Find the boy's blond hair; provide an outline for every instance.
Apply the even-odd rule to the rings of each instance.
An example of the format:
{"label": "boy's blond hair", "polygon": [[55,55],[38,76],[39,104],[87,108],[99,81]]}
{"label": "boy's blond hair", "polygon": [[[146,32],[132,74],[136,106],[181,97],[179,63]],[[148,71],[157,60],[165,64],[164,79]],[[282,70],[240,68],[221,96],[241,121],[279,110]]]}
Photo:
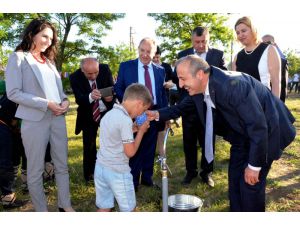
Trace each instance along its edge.
{"label": "boy's blond hair", "polygon": [[130,85],[126,88],[123,98],[123,101],[130,100],[141,100],[144,104],[145,105],[152,105],[152,97],[148,89],[148,88],[141,84],[135,83],[134,83]]}

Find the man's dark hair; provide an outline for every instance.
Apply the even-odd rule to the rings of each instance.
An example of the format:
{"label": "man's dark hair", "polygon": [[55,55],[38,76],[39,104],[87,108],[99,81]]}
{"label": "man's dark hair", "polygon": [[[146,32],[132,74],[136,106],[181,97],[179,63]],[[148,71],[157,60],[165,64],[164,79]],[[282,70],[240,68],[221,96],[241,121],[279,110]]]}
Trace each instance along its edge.
{"label": "man's dark hair", "polygon": [[155,55],[159,54],[160,55],[161,55],[161,51],[158,45],[157,48]]}
{"label": "man's dark hair", "polygon": [[205,27],[199,26],[195,28],[194,28],[192,32],[192,35],[196,34],[194,35],[198,36],[202,36],[205,31],[207,31],[209,30]]}

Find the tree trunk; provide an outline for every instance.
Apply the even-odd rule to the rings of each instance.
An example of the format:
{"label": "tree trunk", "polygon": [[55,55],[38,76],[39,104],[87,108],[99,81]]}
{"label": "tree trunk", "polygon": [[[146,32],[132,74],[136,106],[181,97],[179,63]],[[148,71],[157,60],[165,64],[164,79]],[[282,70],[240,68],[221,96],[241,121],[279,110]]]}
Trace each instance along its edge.
{"label": "tree trunk", "polygon": [[63,39],[60,44],[58,53],[56,62],[57,70],[60,72],[62,72],[62,66],[65,59],[64,57],[64,53],[66,46],[66,44],[71,27],[72,26],[71,21],[71,17],[66,14],[65,13],[66,18],[65,19],[65,31]]}

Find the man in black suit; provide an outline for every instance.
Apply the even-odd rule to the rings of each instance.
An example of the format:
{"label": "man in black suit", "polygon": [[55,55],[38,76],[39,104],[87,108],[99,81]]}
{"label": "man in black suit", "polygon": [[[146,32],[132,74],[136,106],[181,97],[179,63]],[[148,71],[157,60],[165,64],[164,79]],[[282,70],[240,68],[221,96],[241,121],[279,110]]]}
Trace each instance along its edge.
{"label": "man in black suit", "polygon": [[295,119],[286,107],[283,102],[273,95],[269,89],[247,74],[227,72],[221,70],[215,67],[211,67],[203,60],[194,56],[188,56],[177,61],[177,69],[180,87],[186,88],[190,96],[186,97],[180,104],[175,106],[148,113],[149,119],[158,119],[162,121],[177,117],[183,114],[188,115],[195,112],[192,109],[195,104],[202,125],[206,130],[209,125],[207,109],[212,109],[212,113],[213,129],[215,133],[221,136],[231,144],[228,175],[229,181],[229,189],[230,211],[265,211],[265,197],[266,179],[273,160],[279,159],[283,151],[294,139],[296,135],[296,130],[293,124]]}
{"label": "man in black suit", "polygon": [[[83,169],[84,177],[86,182],[93,181],[93,177],[96,158],[96,138],[100,120],[107,111],[111,109],[114,103],[114,99],[113,95],[102,98],[99,89],[114,86],[112,75],[108,65],[106,64],[99,64],[96,58],[84,58],[81,62],[81,68],[70,75],[70,83],[75,96],[76,103],[78,104],[75,134],[78,135],[82,130],[83,142]],[[94,109],[93,108],[96,103],[100,110],[100,116],[97,118],[93,118]]]}
{"label": "man in black suit", "polygon": [[[182,115],[183,142],[185,156],[186,168],[187,172],[182,182],[182,184],[186,185],[191,183],[192,179],[196,177],[198,173],[197,168],[197,140],[198,140],[202,150],[201,163],[201,168],[202,170],[199,175],[205,183],[212,187],[214,186],[214,182],[212,178],[213,166],[213,161],[209,162],[206,160],[204,152],[205,152],[204,141],[204,130],[199,130],[200,124],[199,118],[196,113],[187,117]],[[199,26],[194,29],[192,33],[191,39],[193,47],[180,52],[179,51],[178,58],[179,59],[188,55],[197,55],[207,61],[209,65],[212,65],[220,68],[226,70],[226,68],[224,65],[224,55],[222,51],[213,48],[209,48],[209,32],[207,28],[201,27]],[[179,84],[177,75],[173,80],[177,85],[180,92],[181,100],[188,95],[187,91],[183,89],[179,89]]]}

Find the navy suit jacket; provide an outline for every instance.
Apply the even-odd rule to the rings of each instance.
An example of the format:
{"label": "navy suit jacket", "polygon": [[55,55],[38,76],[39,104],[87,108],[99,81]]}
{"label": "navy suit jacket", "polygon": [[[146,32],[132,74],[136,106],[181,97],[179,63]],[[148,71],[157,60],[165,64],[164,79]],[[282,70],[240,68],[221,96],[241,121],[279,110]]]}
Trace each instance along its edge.
{"label": "navy suit jacket", "polygon": [[[89,95],[92,91],[92,89],[87,78],[85,76],[81,69],[79,69],[69,76],[71,86],[75,96],[75,100],[78,105],[77,112],[76,126],[75,130],[75,134],[79,134],[84,126],[88,126],[92,123],[95,123],[92,114],[93,114],[92,109],[93,103],[89,103]],[[96,79],[97,87],[99,89],[109,87],[114,85],[112,75],[108,65],[106,64],[99,64],[99,73]],[[105,114],[106,112],[112,108],[115,101],[107,102],[103,99],[102,100],[106,107],[107,111],[101,113],[101,119]]]}
{"label": "navy suit jacket", "polygon": [[[263,85],[258,81],[250,76],[242,73],[225,72],[215,67],[211,67],[211,73],[209,77],[209,92],[212,100],[216,107],[215,113],[217,118],[222,118],[224,129],[215,129],[216,133],[232,143],[236,143],[242,140],[249,144],[249,163],[253,166],[261,167],[265,164],[267,160],[275,160],[280,158],[283,149],[289,145],[294,139],[296,135],[295,127],[293,126],[294,118],[285,105],[276,97],[272,94],[270,90]],[[203,94],[186,97],[179,105],[160,110],[160,120],[166,120],[177,117],[181,115],[187,115],[192,112],[193,104],[196,105],[197,110],[201,123],[205,126],[204,112],[203,107]],[[215,117],[214,119],[214,127],[221,123],[215,124]]]}
{"label": "navy suit jacket", "polygon": [[[138,59],[128,61],[120,63],[120,66],[116,83],[115,84],[114,89],[119,102],[122,102],[124,93],[126,88],[131,84],[134,83],[138,83]],[[164,83],[165,75],[165,71],[162,67],[152,63],[155,81],[155,88],[157,104],[157,108],[167,107],[167,99],[165,89],[163,85]]]}
{"label": "navy suit jacket", "polygon": [[[207,52],[206,59],[207,63],[212,66],[219,67],[220,69],[227,70],[227,69],[225,66],[224,55],[223,51],[213,48],[209,48]],[[182,51],[178,53],[178,59],[179,59],[188,55],[193,55],[194,53],[194,48],[189,48],[187,49]]]}

